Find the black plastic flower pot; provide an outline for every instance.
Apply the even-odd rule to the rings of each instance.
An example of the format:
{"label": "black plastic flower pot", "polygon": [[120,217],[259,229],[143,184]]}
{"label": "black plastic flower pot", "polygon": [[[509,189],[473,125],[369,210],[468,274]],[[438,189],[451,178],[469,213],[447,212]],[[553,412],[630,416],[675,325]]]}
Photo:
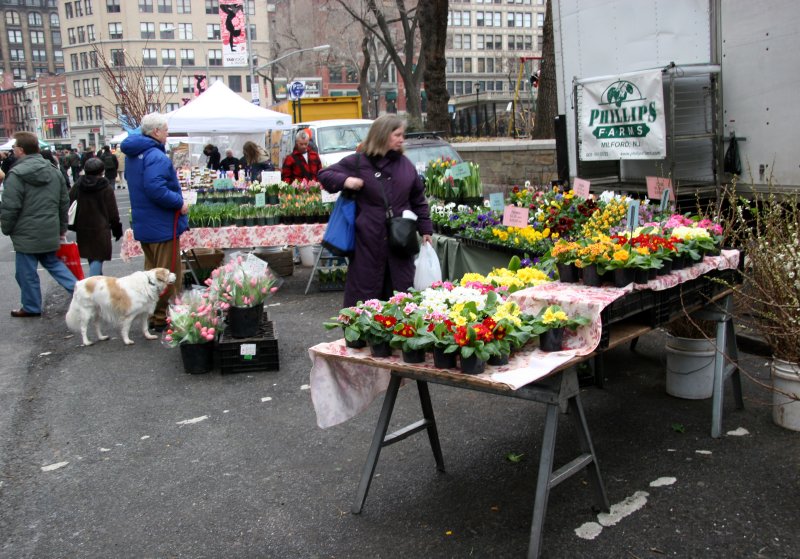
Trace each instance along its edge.
{"label": "black plastic flower pot", "polygon": [[539,335],[539,346],[542,351],[549,352],[561,351],[562,347],[564,328],[553,328]]}
{"label": "black plastic flower pot", "polygon": [[190,374],[204,374],[209,372],[213,367],[213,357],[214,343],[205,342],[204,343],[186,344],[182,344],[179,346],[185,373]]}
{"label": "black plastic flower pot", "polygon": [[498,366],[507,365],[509,362],[509,354],[502,353],[504,354],[490,356],[487,362],[490,365],[494,366]]}
{"label": "black plastic flower pot", "polygon": [[462,356],[460,360],[461,372],[465,374],[476,375],[484,372],[485,368],[486,362],[478,358],[477,355],[474,354],[466,358]]}
{"label": "black plastic flower pot", "polygon": [[424,349],[418,349],[414,350],[403,350],[402,353],[403,361],[407,363],[421,363],[425,361],[425,353],[426,353]]}
{"label": "black plastic flower pot", "polygon": [[227,312],[227,334],[236,338],[245,338],[255,336],[258,332],[261,323],[263,312],[263,303],[249,307],[242,307],[230,306]]}
{"label": "black plastic flower pot", "polygon": [[457,368],[457,355],[455,352],[445,353],[444,348],[434,348],[433,353],[434,367],[445,369],[446,368]]}
{"label": "black plastic flower pot", "polygon": [[388,357],[392,355],[392,349],[387,340],[383,342],[371,343],[370,348],[371,355],[374,357]]}
{"label": "black plastic flower pot", "polygon": [[575,283],[579,281],[580,277],[580,271],[575,264],[566,264],[558,263],[556,264],[559,276],[559,281],[566,283]]}
{"label": "black plastic flower pot", "polygon": [[582,278],[584,285],[588,286],[599,287],[602,282],[602,275],[598,272],[596,264],[592,264],[587,266],[582,269]]}

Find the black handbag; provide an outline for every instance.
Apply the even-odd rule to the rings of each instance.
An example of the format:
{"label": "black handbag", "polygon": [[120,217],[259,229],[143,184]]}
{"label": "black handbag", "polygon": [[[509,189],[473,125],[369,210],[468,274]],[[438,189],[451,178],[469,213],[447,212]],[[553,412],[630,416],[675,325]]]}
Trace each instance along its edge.
{"label": "black handbag", "polygon": [[381,184],[381,190],[384,200],[386,211],[386,218],[389,248],[395,255],[409,258],[419,253],[420,248],[419,239],[417,233],[417,221],[412,219],[400,217],[395,217],[387,198],[384,185],[383,174],[370,159],[375,172],[374,176]]}

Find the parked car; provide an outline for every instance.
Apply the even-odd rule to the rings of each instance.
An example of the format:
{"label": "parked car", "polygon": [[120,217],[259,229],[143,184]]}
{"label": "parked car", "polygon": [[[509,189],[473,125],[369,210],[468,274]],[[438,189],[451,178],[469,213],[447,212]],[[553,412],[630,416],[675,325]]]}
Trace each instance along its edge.
{"label": "parked car", "polygon": [[407,133],[404,145],[405,154],[415,165],[420,174],[424,172],[429,162],[441,158],[446,158],[453,159],[460,163],[463,160],[454,147],[445,140],[440,137],[434,132],[415,132],[411,133]]}

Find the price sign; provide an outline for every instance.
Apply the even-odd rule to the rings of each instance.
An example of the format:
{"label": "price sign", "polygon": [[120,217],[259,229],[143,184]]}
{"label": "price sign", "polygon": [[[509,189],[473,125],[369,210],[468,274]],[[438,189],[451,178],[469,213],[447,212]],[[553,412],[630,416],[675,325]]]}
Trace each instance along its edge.
{"label": "price sign", "polygon": [[262,171],[261,173],[260,182],[267,185],[281,183],[281,173],[278,171]]}
{"label": "price sign", "polygon": [[500,192],[490,193],[489,199],[490,201],[490,209],[500,212],[504,211],[505,205],[504,194]]}
{"label": "price sign", "polygon": [[469,164],[465,163],[462,163],[455,165],[449,169],[451,176],[455,179],[461,179],[469,177],[471,174]]}
{"label": "price sign", "polygon": [[573,182],[572,188],[576,196],[586,199],[589,199],[590,195],[590,181],[583,179],[575,178]]}
{"label": "price sign", "polygon": [[246,360],[251,360],[256,354],[257,344],[252,343],[244,343],[240,345],[240,355]]}
{"label": "price sign", "polygon": [[668,178],[647,176],[646,180],[648,197],[652,200],[660,200],[663,191],[668,189],[670,192],[670,200],[675,201],[674,191],[672,187],[672,181]]}
{"label": "price sign", "polygon": [[528,226],[529,208],[522,208],[512,205],[504,207],[503,221],[503,225],[508,226],[523,228]]}
{"label": "price sign", "polygon": [[224,190],[233,189],[234,185],[232,180],[227,178],[221,178],[213,180],[213,188],[220,190]]}
{"label": "price sign", "polygon": [[262,207],[266,205],[266,197],[265,193],[261,192],[263,193],[257,193],[255,196],[255,206],[258,207]]}
{"label": "price sign", "polygon": [[191,206],[197,203],[197,198],[198,194],[197,191],[191,190],[189,191],[182,191],[183,198],[186,203]]}

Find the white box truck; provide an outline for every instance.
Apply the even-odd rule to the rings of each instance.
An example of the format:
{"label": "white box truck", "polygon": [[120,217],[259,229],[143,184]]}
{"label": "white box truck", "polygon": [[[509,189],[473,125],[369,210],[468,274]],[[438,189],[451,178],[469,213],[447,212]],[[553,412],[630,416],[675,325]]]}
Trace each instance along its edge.
{"label": "white box truck", "polygon": [[[800,184],[800,163],[795,138],[800,111],[793,109],[800,89],[800,4],[794,0],[600,0],[552,0],[559,115],[565,115],[570,177],[590,179],[594,187],[602,188],[603,183],[631,191],[645,191],[645,176],[670,176],[680,197],[694,197],[697,192],[713,195],[730,177],[723,172],[723,156],[730,143],[731,133],[737,136],[742,165],[742,184],[752,183],[755,189],[796,189]],[[587,150],[587,122],[580,117],[594,100],[587,95],[587,87],[599,80],[626,83],[626,76],[648,70],[661,70],[666,152],[662,157],[634,159],[598,156],[597,147]],[[629,118],[616,112],[610,118]]]}

